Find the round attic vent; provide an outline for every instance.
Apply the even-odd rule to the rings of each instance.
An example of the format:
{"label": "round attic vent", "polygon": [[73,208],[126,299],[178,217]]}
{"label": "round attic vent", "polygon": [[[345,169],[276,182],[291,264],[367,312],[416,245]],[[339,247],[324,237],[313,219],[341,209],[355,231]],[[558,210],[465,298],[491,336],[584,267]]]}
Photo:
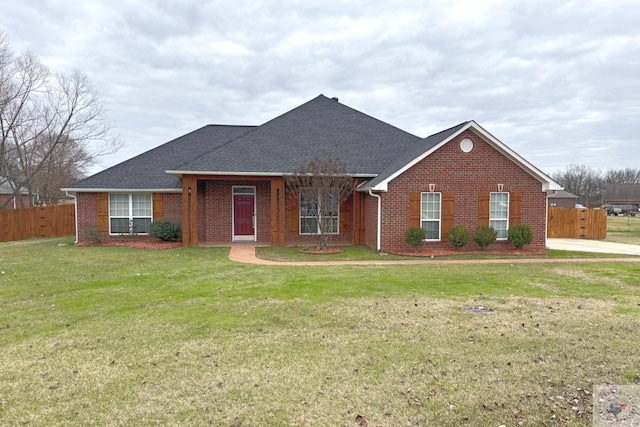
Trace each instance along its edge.
{"label": "round attic vent", "polygon": [[466,153],[470,152],[473,149],[474,145],[472,140],[468,138],[465,138],[460,141],[459,145],[461,150]]}

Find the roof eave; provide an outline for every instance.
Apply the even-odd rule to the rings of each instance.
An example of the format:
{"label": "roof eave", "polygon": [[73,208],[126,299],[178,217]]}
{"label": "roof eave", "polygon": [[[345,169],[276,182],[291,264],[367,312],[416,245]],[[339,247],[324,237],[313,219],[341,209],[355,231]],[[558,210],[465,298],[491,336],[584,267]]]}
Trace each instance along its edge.
{"label": "roof eave", "polygon": [[221,176],[225,175],[242,176],[281,176],[285,175],[281,172],[249,172],[227,171],[207,171],[185,170],[165,170],[165,173],[179,177],[186,175],[204,175]]}
{"label": "roof eave", "polygon": [[[180,177],[184,175],[199,175],[222,176],[250,176],[254,177],[258,176],[275,177],[281,177],[294,175],[294,172],[254,172],[222,171],[198,171],[190,170],[186,171],[176,170],[165,170],[165,173]],[[354,178],[373,178],[378,174],[368,173],[348,173],[348,175]]]}
{"label": "roof eave", "polygon": [[543,191],[563,190],[563,187],[504,144],[474,121],[472,119],[463,127],[433,147],[411,161],[378,184],[370,188],[373,191],[388,191],[388,183],[425,158],[467,130],[472,128],[488,140],[499,151],[517,164],[541,183]]}
{"label": "roof eave", "polygon": [[183,188],[146,188],[142,189],[118,188],[75,188],[72,187],[68,188],[60,188],[61,191],[78,193],[85,192],[108,192],[115,193],[113,192],[126,193],[181,193]]}
{"label": "roof eave", "polygon": [[373,186],[369,186],[365,185],[367,183],[366,182],[362,184],[356,188],[356,191],[363,192],[375,191],[378,192],[387,192],[388,190],[388,183],[387,181],[383,181],[383,182]]}

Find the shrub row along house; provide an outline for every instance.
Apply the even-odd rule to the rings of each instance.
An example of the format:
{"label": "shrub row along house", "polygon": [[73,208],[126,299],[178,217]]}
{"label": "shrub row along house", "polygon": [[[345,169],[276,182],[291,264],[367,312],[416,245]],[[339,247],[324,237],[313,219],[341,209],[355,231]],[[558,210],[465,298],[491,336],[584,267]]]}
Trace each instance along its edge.
{"label": "shrub row along house", "polygon": [[545,252],[547,192],[563,188],[472,120],[468,121],[425,138],[421,138],[344,105],[336,99],[321,95],[259,126],[208,125],[85,179],[63,190],[76,193],[77,201],[77,230],[79,242],[85,242],[96,227],[107,237],[130,233],[132,226],[138,234],[147,232],[151,221],[162,219],[181,222],[184,246],[254,242],[267,245],[313,245],[315,230],[306,213],[311,200],[290,196],[284,178],[312,159],[332,158],[341,160],[355,184],[354,194],[333,211],[333,245],[365,245],[386,252],[402,252],[410,249],[403,239],[406,228],[419,225],[427,230],[425,251],[447,245],[447,232],[454,225],[466,226],[471,233],[480,224],[492,225],[499,232],[497,245],[506,244],[506,231],[510,226],[522,223],[529,225],[535,234],[531,249]]}

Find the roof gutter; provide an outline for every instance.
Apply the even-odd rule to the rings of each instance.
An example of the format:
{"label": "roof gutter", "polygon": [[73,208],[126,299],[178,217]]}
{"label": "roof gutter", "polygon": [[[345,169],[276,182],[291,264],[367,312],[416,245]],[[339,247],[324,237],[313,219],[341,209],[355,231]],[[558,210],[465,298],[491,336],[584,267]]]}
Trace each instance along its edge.
{"label": "roof gutter", "polygon": [[78,193],[87,192],[96,192],[119,193],[181,193],[183,188],[160,188],[152,189],[154,188],[142,189],[115,188],[75,188],[71,187],[69,188],[62,188],[61,190],[68,193],[69,191]]}
{"label": "roof gutter", "polygon": [[381,196],[377,194],[374,194],[370,188],[368,192],[369,195],[378,199],[377,204],[377,231],[376,229],[377,241],[376,248],[379,253],[381,249]]}
{"label": "roof gutter", "polygon": [[[164,170],[165,173],[176,176],[191,175],[195,175],[226,176],[247,176],[270,177],[283,177],[296,175],[296,172],[262,172],[258,171],[254,172],[240,171],[206,171],[184,170]],[[372,178],[378,175],[374,173],[347,173],[346,175],[356,178]]]}

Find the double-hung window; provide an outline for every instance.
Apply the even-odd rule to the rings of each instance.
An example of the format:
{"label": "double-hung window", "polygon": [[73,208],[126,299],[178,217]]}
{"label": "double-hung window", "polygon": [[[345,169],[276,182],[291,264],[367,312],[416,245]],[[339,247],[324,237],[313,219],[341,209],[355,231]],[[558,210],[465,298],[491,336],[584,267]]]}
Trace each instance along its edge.
{"label": "double-hung window", "polygon": [[495,229],[498,233],[497,238],[499,240],[507,239],[507,234],[509,218],[509,192],[492,192],[490,195],[490,208],[489,225]]}
{"label": "double-hung window", "polygon": [[317,192],[311,189],[302,189],[299,196],[300,210],[300,234],[320,234],[320,227],[323,226],[326,233],[331,234],[338,234],[339,230],[338,226],[339,222],[339,204],[336,197],[330,194],[326,199],[322,200],[317,196]]}
{"label": "double-hung window", "polygon": [[426,232],[426,241],[439,241],[441,238],[441,219],[442,207],[441,202],[442,200],[441,193],[433,192],[421,193],[421,226]]}
{"label": "double-hung window", "polygon": [[130,194],[114,193],[109,195],[109,210],[110,234],[147,234],[152,220],[152,198],[151,194]]}

